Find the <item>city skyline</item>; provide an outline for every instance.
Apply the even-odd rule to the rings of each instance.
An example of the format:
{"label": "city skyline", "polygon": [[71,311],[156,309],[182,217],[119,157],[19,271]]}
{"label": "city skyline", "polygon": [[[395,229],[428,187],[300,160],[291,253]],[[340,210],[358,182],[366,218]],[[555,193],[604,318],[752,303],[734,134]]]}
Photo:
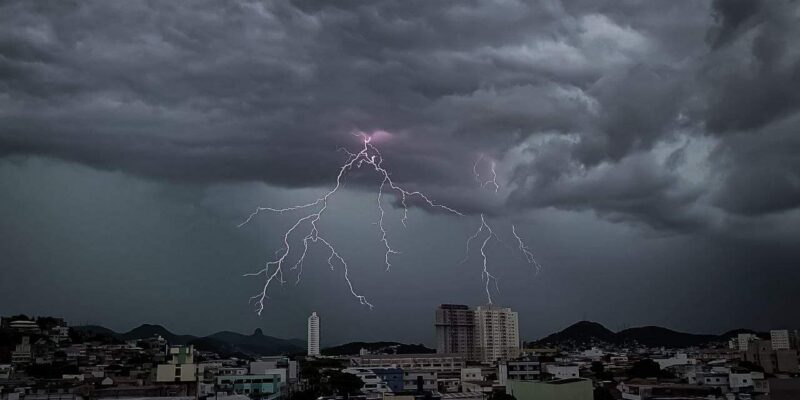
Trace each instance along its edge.
{"label": "city skyline", "polygon": [[[522,337],[539,338],[581,320],[599,321],[610,327],[658,325],[685,332],[718,333],[743,327],[762,331],[800,325],[800,314],[791,312],[800,301],[800,186],[797,125],[800,120],[798,3],[787,0],[726,2],[506,1],[251,2],[178,4],[90,1],[43,4],[14,0],[0,3],[0,287],[0,314],[52,314],[126,331],[145,321],[182,332],[263,331],[278,337],[303,338],[310,313],[325,316],[323,343],[387,339],[435,346],[432,311],[438,304],[501,305],[517,312]],[[279,275],[274,260],[286,261]]]}

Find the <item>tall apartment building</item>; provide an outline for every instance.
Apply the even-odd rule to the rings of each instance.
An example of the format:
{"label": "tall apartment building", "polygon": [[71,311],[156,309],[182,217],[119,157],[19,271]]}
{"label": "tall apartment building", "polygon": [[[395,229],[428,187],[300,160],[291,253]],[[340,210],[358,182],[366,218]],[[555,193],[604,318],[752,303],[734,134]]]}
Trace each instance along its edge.
{"label": "tall apartment building", "polygon": [[509,308],[491,305],[479,306],[475,309],[476,329],[476,349],[482,362],[493,362],[497,360],[506,360],[518,357],[520,353],[518,314]]}
{"label": "tall apartment building", "polygon": [[320,341],[320,325],[319,318],[316,312],[313,312],[311,316],[308,319],[308,333],[307,344],[308,342],[307,354],[310,356],[319,356],[320,354],[319,339]]}
{"label": "tall apartment building", "polygon": [[744,352],[744,359],[762,367],[765,373],[787,372],[794,373],[798,372],[798,358],[797,351],[793,349],[773,349],[771,341],[767,340],[757,340],[759,341],[750,342],[747,351]]}
{"label": "tall apartment building", "polygon": [[475,312],[465,305],[443,304],[437,307],[435,324],[437,341],[437,353],[442,354],[451,354],[458,355],[468,360],[477,360],[475,341],[476,332],[475,327]]}
{"label": "tall apartment building", "polygon": [[770,339],[772,347],[772,350],[789,349],[795,348],[797,334],[796,331],[782,330],[770,330]]}
{"label": "tall apartment building", "polygon": [[760,340],[757,335],[748,333],[739,333],[737,339],[736,346],[740,352],[747,351],[751,342],[754,342]]}

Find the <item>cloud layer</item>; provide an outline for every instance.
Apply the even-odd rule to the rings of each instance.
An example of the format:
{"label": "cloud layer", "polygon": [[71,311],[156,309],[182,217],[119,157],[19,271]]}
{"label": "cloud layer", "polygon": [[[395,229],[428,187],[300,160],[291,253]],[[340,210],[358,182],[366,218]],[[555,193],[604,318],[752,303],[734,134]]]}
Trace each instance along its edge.
{"label": "cloud layer", "polygon": [[[800,106],[800,57],[797,3],[789,1],[683,2],[526,2],[500,1],[330,3],[326,2],[253,2],[172,4],[95,1],[44,5],[17,0],[0,5],[0,151],[4,154],[36,154],[80,162],[99,168],[171,180],[196,182],[259,181],[278,186],[303,187],[325,184],[343,156],[334,149],[357,144],[348,132],[382,130],[393,133],[381,146],[399,181],[456,203],[468,211],[516,212],[535,208],[588,209],[616,221],[628,221],[667,231],[729,228],[734,221],[796,211],[800,203],[800,140],[796,132]],[[469,168],[481,153],[501,163],[506,202],[491,207],[477,199]]]}

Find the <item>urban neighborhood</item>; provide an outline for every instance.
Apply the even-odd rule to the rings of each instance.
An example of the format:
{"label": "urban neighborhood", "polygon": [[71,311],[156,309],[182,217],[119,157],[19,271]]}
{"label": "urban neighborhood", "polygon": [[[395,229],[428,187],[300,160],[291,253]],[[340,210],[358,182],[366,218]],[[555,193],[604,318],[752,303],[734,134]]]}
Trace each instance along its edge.
{"label": "urban neighborhood", "polygon": [[430,314],[431,332],[435,332],[435,350],[422,345],[391,342],[355,342],[329,347],[320,346],[325,330],[324,317],[315,312],[308,317],[307,340],[273,338],[258,330],[251,335],[223,332],[205,337],[174,334],[157,325],[145,325],[123,334],[98,326],[71,326],[60,317],[3,316],[0,331],[0,389],[2,400],[153,399],[189,399],[336,400],[558,400],[662,399],[763,400],[800,399],[797,330],[777,329],[766,332],[739,330],[719,335],[692,335],[657,327],[632,328],[615,333],[595,322],[581,321],[561,331],[535,341],[525,341],[520,337],[518,313],[504,306],[441,304]]}

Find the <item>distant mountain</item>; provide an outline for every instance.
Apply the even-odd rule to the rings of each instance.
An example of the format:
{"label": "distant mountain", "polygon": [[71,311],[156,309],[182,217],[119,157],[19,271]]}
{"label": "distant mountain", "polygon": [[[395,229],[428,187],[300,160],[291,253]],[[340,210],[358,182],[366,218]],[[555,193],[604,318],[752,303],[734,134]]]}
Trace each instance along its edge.
{"label": "distant mountain", "polygon": [[397,342],[352,342],[336,346],[325,348],[320,351],[324,355],[332,356],[353,355],[358,355],[361,349],[367,349],[370,353],[383,354],[410,354],[435,353],[436,351],[421,344],[405,344]]}
{"label": "distant mountain", "polygon": [[76,326],[71,328],[78,331],[97,336],[107,336],[112,337],[118,334],[110,329],[101,326],[93,325],[86,325],[82,326]]}
{"label": "distant mountain", "polygon": [[550,335],[535,342],[538,345],[587,345],[603,343],[620,345],[635,343],[650,347],[662,347],[677,348],[697,346],[715,342],[724,342],[740,332],[750,332],[746,330],[729,331],[722,335],[694,334],[674,331],[666,328],[655,326],[648,326],[626,329],[616,333],[595,322],[581,321],[559,332]]}
{"label": "distant mountain", "polygon": [[538,341],[542,343],[555,343],[572,342],[581,343],[604,342],[611,343],[615,342],[615,333],[598,323],[589,321],[581,321],[570,326],[559,332],[550,335]]}
{"label": "distant mountain", "polygon": [[168,341],[168,343],[176,345],[185,345],[191,341],[197,339],[197,336],[185,335],[180,335],[174,334],[162,326],[159,325],[143,324],[126,333],[118,334],[118,338],[125,340],[134,340],[150,338],[156,335],[159,335]]}
{"label": "distant mountain", "polygon": [[644,327],[632,328],[621,331],[616,334],[616,343],[630,343],[635,342],[642,345],[650,347],[658,347],[662,346],[674,348],[690,347],[702,345],[711,342],[719,341],[719,335],[694,334],[678,332],[662,327],[652,326],[646,326]]}
{"label": "distant mountain", "polygon": [[264,335],[260,327],[251,335],[245,335],[235,332],[225,331],[216,333],[207,337],[228,344],[237,350],[246,354],[259,355],[263,355],[267,353],[297,353],[306,351],[305,342],[297,340],[286,340]]}
{"label": "distant mountain", "polygon": [[144,324],[124,333],[118,333],[106,328],[94,325],[72,327],[77,331],[86,333],[96,336],[107,336],[119,340],[134,340],[150,338],[156,335],[163,337],[168,343],[176,345],[194,345],[198,350],[207,351],[213,351],[223,355],[252,356],[263,356],[304,352],[306,345],[304,341],[297,339],[283,339],[264,335],[262,329],[257,329],[251,336],[228,331],[219,332],[205,337],[199,337],[191,335],[176,335],[161,325]]}

